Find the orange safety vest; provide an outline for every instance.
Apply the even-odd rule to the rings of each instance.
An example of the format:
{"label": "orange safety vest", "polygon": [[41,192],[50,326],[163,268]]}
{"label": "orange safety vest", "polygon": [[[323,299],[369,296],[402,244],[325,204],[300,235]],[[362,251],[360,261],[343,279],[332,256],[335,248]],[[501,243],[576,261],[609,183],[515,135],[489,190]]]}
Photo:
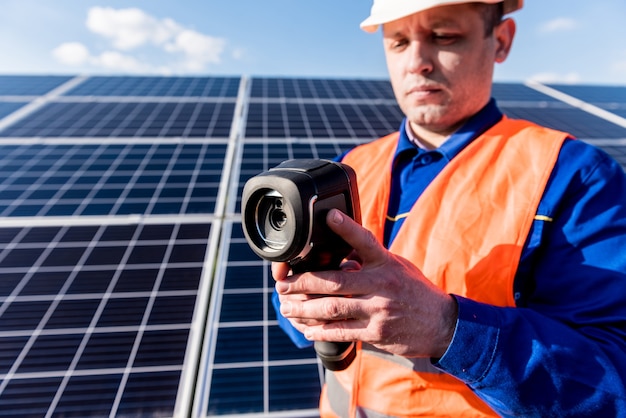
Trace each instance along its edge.
{"label": "orange safety vest", "polygon": [[[540,127],[527,122],[505,118],[472,142],[455,157],[430,184],[415,204],[390,247],[390,251],[410,260],[433,282],[446,292],[497,306],[514,306],[513,283],[521,253],[546,185],[567,134]],[[452,416],[456,417],[497,416],[494,412],[461,381],[432,367],[430,359],[413,359],[392,355],[360,342],[357,357],[348,369],[340,372],[327,372],[320,407],[321,417],[378,417]],[[362,222],[382,243],[391,183],[391,168],[399,134],[397,133],[358,147],[345,156],[343,161],[356,170],[362,211]]]}

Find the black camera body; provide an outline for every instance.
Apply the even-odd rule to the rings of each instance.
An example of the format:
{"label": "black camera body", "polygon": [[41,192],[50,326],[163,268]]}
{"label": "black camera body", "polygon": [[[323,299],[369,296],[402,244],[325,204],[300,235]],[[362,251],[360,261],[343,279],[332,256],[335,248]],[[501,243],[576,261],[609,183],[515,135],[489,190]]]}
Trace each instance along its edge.
{"label": "black camera body", "polygon": [[[316,159],[287,160],[267,171],[250,178],[244,186],[242,198],[242,220],[244,234],[253,251],[262,258],[269,261],[288,263],[294,273],[338,269],[342,260],[351,252],[352,247],[327,227],[326,216],[330,209],[336,208],[360,223],[361,217],[355,172],[350,166],[341,163]],[[355,343],[331,343],[315,342],[315,348],[324,365],[331,370],[342,370],[351,363],[355,355]]]}

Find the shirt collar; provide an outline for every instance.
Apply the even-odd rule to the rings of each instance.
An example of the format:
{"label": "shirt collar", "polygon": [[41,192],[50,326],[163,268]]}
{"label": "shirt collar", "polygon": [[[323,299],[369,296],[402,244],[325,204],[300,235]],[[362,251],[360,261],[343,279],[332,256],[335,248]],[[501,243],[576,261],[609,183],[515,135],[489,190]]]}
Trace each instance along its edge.
{"label": "shirt collar", "polygon": [[[449,161],[455,156],[466,146],[483,133],[502,119],[503,114],[498,108],[495,99],[491,99],[486,106],[473,116],[458,130],[454,133],[438,148],[431,151],[443,154]],[[427,151],[419,148],[415,143],[411,141],[412,132],[408,128],[408,123],[405,117],[400,128],[400,135],[395,155],[396,156],[402,152],[411,149],[413,150],[418,149],[418,153]]]}

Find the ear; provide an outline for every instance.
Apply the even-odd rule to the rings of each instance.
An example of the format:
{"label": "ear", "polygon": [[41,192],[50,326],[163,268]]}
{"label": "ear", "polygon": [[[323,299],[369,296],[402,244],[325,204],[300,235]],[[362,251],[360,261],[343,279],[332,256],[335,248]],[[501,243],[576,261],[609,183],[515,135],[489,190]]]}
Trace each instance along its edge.
{"label": "ear", "polygon": [[514,19],[507,18],[494,29],[494,36],[496,43],[495,63],[501,63],[505,61],[509,54],[512,45],[516,30],[516,25]]}

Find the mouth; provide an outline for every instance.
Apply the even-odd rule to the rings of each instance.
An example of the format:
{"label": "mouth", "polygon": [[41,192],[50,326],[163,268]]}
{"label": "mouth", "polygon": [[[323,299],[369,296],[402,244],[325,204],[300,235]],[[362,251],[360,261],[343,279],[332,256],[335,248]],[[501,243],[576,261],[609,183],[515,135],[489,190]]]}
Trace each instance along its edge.
{"label": "mouth", "polygon": [[435,95],[442,92],[441,88],[435,86],[425,85],[420,86],[416,86],[408,89],[406,95],[418,99],[426,99]]}

